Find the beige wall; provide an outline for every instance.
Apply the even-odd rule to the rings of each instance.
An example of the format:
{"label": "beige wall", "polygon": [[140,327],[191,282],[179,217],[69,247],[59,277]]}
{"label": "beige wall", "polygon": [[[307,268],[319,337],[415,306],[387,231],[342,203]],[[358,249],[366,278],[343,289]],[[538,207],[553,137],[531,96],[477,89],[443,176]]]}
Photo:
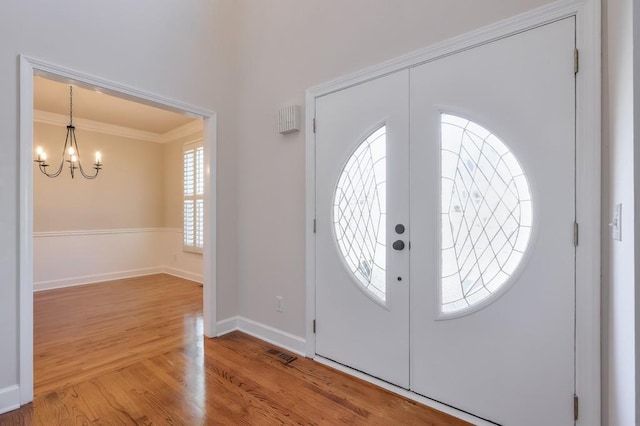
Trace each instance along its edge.
{"label": "beige wall", "polygon": [[[183,147],[185,143],[202,139],[202,132],[170,143],[162,144],[78,130],[79,147],[90,161],[97,149],[103,154],[106,165],[95,180],[86,180],[79,176],[72,180],[66,167],[58,178],[49,179],[34,168],[34,224],[34,288],[39,290],[120,278],[140,274],[165,272],[201,282],[203,277],[202,254],[184,252],[182,238],[182,217]],[[36,123],[34,131],[36,141],[54,158],[60,156],[66,129],[64,125],[52,125]],[[80,263],[69,269],[67,260],[70,256]],[[42,231],[55,231],[55,235],[47,234]],[[84,231],[70,233],[63,231]]]}
{"label": "beige wall", "polygon": [[[164,226],[163,155],[163,145],[154,143],[87,131],[77,128],[76,133],[79,147],[84,159],[83,163],[91,174],[95,150],[102,153],[104,167],[96,179],[88,180],[78,175],[72,180],[66,165],[58,179],[49,179],[34,167],[34,232],[80,230],[142,228],[156,228]],[[34,145],[43,147],[47,153],[51,169],[58,165],[66,131],[66,126],[34,123]]]}

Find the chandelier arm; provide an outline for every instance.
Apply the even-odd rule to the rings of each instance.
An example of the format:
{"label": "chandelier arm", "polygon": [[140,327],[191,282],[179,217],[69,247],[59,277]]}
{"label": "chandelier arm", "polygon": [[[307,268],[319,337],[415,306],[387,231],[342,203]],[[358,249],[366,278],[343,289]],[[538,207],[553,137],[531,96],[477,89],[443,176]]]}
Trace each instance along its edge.
{"label": "chandelier arm", "polygon": [[88,175],[84,170],[82,166],[81,162],[78,162],[79,166],[79,169],[83,177],[84,177],[87,179],[95,179],[97,176],[100,169],[99,167],[95,167],[94,165],[95,173],[92,175]]}
{"label": "chandelier arm", "polygon": [[62,172],[65,161],[64,157],[68,144],[69,146],[70,135],[72,127],[68,126],[67,129],[67,133],[64,146],[62,152],[60,164],[57,170],[53,173],[48,173],[45,168],[49,166],[43,161],[39,161],[35,160],[39,163],[39,168],[41,172],[50,178],[54,178],[59,176]]}
{"label": "chandelier arm", "polygon": [[54,178],[60,175],[60,174],[62,170],[62,163],[60,168],[54,173],[48,173],[45,168],[49,166],[43,162],[39,162],[39,168],[41,172],[45,175],[50,178]]}
{"label": "chandelier arm", "polygon": [[81,157],[78,146],[74,130],[72,133],[71,145],[75,148],[77,155],[77,159],[78,167],[83,177],[87,179],[95,179],[100,169],[98,166],[93,166],[96,171],[93,175],[90,175],[85,172],[83,166],[82,167]]}

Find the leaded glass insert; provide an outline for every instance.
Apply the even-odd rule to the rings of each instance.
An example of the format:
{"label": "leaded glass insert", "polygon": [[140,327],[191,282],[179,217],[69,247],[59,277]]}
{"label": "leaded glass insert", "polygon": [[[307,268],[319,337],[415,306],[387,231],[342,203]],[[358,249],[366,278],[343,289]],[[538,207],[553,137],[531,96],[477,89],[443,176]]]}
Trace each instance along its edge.
{"label": "leaded glass insert", "polygon": [[348,160],[338,180],[333,203],[333,218],[335,235],[340,252],[348,268],[360,284],[376,298],[384,302],[386,297],[386,126],[382,126],[374,132],[362,142]]}
{"label": "leaded glass insert", "polygon": [[469,120],[449,114],[441,114],[441,191],[442,197],[441,300],[441,312],[446,313],[455,313],[463,311],[485,300],[506,284],[522,259],[530,238],[532,226],[532,202],[529,187],[523,171],[514,155],[501,140],[481,126]]}

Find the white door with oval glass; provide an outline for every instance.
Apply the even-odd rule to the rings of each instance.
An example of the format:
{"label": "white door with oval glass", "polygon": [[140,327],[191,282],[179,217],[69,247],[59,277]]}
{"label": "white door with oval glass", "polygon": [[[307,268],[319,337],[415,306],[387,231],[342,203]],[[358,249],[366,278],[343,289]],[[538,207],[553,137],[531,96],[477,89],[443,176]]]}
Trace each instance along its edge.
{"label": "white door with oval glass", "polygon": [[575,77],[573,71],[574,19],[567,18],[316,99],[316,174],[316,284],[317,354],[496,423],[512,425],[573,424],[575,279],[573,229],[575,214]]}
{"label": "white door with oval glass", "polygon": [[394,225],[408,223],[409,138],[408,117],[409,98],[407,91],[409,74],[407,70],[317,99],[316,117],[323,125],[317,129],[316,172],[317,255],[316,294],[316,352],[321,355],[404,387],[409,386],[409,296],[408,273],[409,259],[405,251],[390,251],[388,241],[401,240],[408,235],[395,235]]}

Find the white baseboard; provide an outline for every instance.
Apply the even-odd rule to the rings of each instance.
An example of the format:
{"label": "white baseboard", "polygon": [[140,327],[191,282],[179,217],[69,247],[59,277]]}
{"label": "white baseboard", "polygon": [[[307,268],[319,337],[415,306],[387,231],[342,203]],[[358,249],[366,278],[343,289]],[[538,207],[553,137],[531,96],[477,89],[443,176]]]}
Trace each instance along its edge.
{"label": "white baseboard", "polygon": [[218,337],[233,331],[238,330],[264,341],[275,345],[304,357],[305,356],[306,339],[294,335],[264,324],[240,316],[236,316],[217,322]]}
{"label": "white baseboard", "polygon": [[34,291],[40,291],[96,283],[120,279],[131,278],[135,277],[163,273],[165,268],[159,267],[151,267],[134,270],[116,272],[86,276],[60,279],[59,280],[43,281],[34,283]]}
{"label": "white baseboard", "polygon": [[327,366],[353,376],[387,390],[398,395],[427,406],[478,426],[495,426],[495,423],[489,422],[465,412],[441,403],[400,387],[399,387],[343,365],[317,355],[313,359],[313,360]]}
{"label": "white baseboard", "polygon": [[2,414],[20,408],[20,389],[18,385],[13,385],[11,386],[0,389],[0,414]]}
{"label": "white baseboard", "polygon": [[189,280],[202,284],[203,282],[203,274],[197,274],[179,269],[165,266],[166,267],[161,267],[162,271],[163,272],[170,275]]}
{"label": "white baseboard", "polygon": [[224,320],[218,321],[216,326],[217,332],[217,337],[219,337],[234,331],[239,330],[239,322],[240,316],[235,316]]}
{"label": "white baseboard", "polygon": [[116,272],[86,276],[61,279],[57,280],[45,281],[34,283],[34,291],[41,291],[97,283],[114,280],[164,273],[181,278],[193,281],[202,284],[203,280],[202,274],[197,274],[174,268],[162,266],[133,270]]}

